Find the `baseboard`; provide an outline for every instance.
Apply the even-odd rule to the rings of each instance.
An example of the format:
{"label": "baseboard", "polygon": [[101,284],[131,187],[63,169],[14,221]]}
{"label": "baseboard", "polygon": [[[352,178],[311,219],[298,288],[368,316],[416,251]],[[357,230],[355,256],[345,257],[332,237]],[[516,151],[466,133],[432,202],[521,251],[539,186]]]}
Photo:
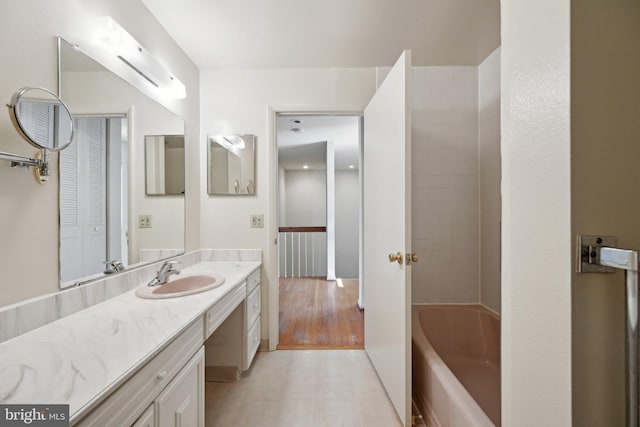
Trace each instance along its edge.
{"label": "baseboard", "polygon": [[237,382],[240,378],[240,372],[238,367],[233,366],[229,367],[219,366],[205,366],[205,382]]}

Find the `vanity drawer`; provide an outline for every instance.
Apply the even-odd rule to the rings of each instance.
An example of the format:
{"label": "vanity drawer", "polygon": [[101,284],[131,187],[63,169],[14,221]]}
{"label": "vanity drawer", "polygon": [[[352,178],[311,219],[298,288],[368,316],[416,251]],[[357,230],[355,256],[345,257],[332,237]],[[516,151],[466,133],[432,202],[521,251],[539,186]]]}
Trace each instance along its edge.
{"label": "vanity drawer", "polygon": [[131,427],[155,427],[155,420],[154,405],[150,405],[150,406],[138,419]]}
{"label": "vanity drawer", "polygon": [[248,333],[245,334],[245,352],[243,355],[243,370],[247,370],[251,365],[253,359],[259,347],[260,343],[260,319],[258,318],[252,326]]}
{"label": "vanity drawer", "polygon": [[261,272],[260,268],[258,268],[250,274],[247,279],[247,293],[250,293],[260,282]]}
{"label": "vanity drawer", "polygon": [[71,420],[73,425],[99,427],[132,425],[139,416],[182,368],[203,344],[203,324],[198,320],[188,328],[170,344],[110,395],[96,408],[75,425],[75,420]]}
{"label": "vanity drawer", "polygon": [[260,316],[261,308],[261,289],[259,285],[250,293],[246,300],[245,310],[244,329],[245,332],[248,332],[250,326],[254,324],[255,320]]}
{"label": "vanity drawer", "polygon": [[211,335],[246,297],[246,280],[229,292],[209,309],[204,317],[205,327],[205,331],[204,340],[208,339]]}

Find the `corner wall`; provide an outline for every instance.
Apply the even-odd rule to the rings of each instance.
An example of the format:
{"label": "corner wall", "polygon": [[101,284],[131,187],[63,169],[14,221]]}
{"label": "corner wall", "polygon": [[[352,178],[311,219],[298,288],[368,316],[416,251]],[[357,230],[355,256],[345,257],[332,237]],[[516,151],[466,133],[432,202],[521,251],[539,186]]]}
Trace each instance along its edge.
{"label": "corner wall", "polygon": [[480,303],[498,313],[500,312],[500,290],[501,284],[500,269],[501,197],[500,193],[501,171],[500,142],[500,49],[498,48],[478,66],[478,154],[479,176],[480,230],[479,242],[480,262]]}
{"label": "corner wall", "polygon": [[335,245],[336,249],[335,256],[336,277],[343,278],[358,279],[359,275],[359,267],[358,263],[359,259],[359,221],[360,187],[358,171],[352,170],[336,170],[335,175],[336,184],[335,187],[335,216],[336,220],[335,235]]}
{"label": "corner wall", "polygon": [[[570,0],[541,0],[534,2],[501,2],[502,37],[501,58],[502,252],[501,339],[502,426],[518,426],[568,427],[572,425],[571,354],[571,268],[572,264],[571,201],[570,56]],[[601,390],[588,390],[599,395]]]}

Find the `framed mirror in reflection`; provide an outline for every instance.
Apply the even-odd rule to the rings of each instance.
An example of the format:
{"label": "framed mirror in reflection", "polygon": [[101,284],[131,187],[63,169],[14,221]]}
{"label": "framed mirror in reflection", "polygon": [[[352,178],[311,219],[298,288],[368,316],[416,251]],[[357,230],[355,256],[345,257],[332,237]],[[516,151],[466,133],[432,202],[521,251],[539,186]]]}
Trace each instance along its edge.
{"label": "framed mirror in reflection", "polygon": [[[60,38],[60,93],[71,112],[77,129],[76,139],[59,157],[60,189],[59,194],[60,216],[60,278],[61,288],[114,273],[124,269],[176,255],[184,252],[184,187],[176,197],[159,198],[146,195],[145,137],[149,135],[169,135],[181,138],[184,147],[184,121],[160,105],[65,41]],[[163,169],[176,168],[168,174],[181,175],[184,184],[184,153],[180,165],[178,159],[165,164]]]}
{"label": "framed mirror in reflection", "polygon": [[145,138],[145,186],[147,195],[158,195],[162,196],[181,195],[185,193],[185,164],[184,135],[147,135]]}
{"label": "framed mirror in reflection", "polygon": [[255,135],[218,135],[216,136],[207,136],[207,142],[208,174],[207,181],[208,195],[255,195]]}

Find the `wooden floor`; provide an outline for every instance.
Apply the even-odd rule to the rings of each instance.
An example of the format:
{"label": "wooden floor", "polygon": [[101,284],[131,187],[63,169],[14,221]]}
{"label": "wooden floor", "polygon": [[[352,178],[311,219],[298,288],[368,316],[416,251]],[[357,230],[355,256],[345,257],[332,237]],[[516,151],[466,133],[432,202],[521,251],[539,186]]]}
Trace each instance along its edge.
{"label": "wooden floor", "polygon": [[279,289],[279,301],[280,305],[279,320],[279,342],[278,349],[364,349],[364,313],[357,308],[358,291],[358,280],[342,279],[342,287],[335,281],[328,281],[321,278],[280,278]]}

